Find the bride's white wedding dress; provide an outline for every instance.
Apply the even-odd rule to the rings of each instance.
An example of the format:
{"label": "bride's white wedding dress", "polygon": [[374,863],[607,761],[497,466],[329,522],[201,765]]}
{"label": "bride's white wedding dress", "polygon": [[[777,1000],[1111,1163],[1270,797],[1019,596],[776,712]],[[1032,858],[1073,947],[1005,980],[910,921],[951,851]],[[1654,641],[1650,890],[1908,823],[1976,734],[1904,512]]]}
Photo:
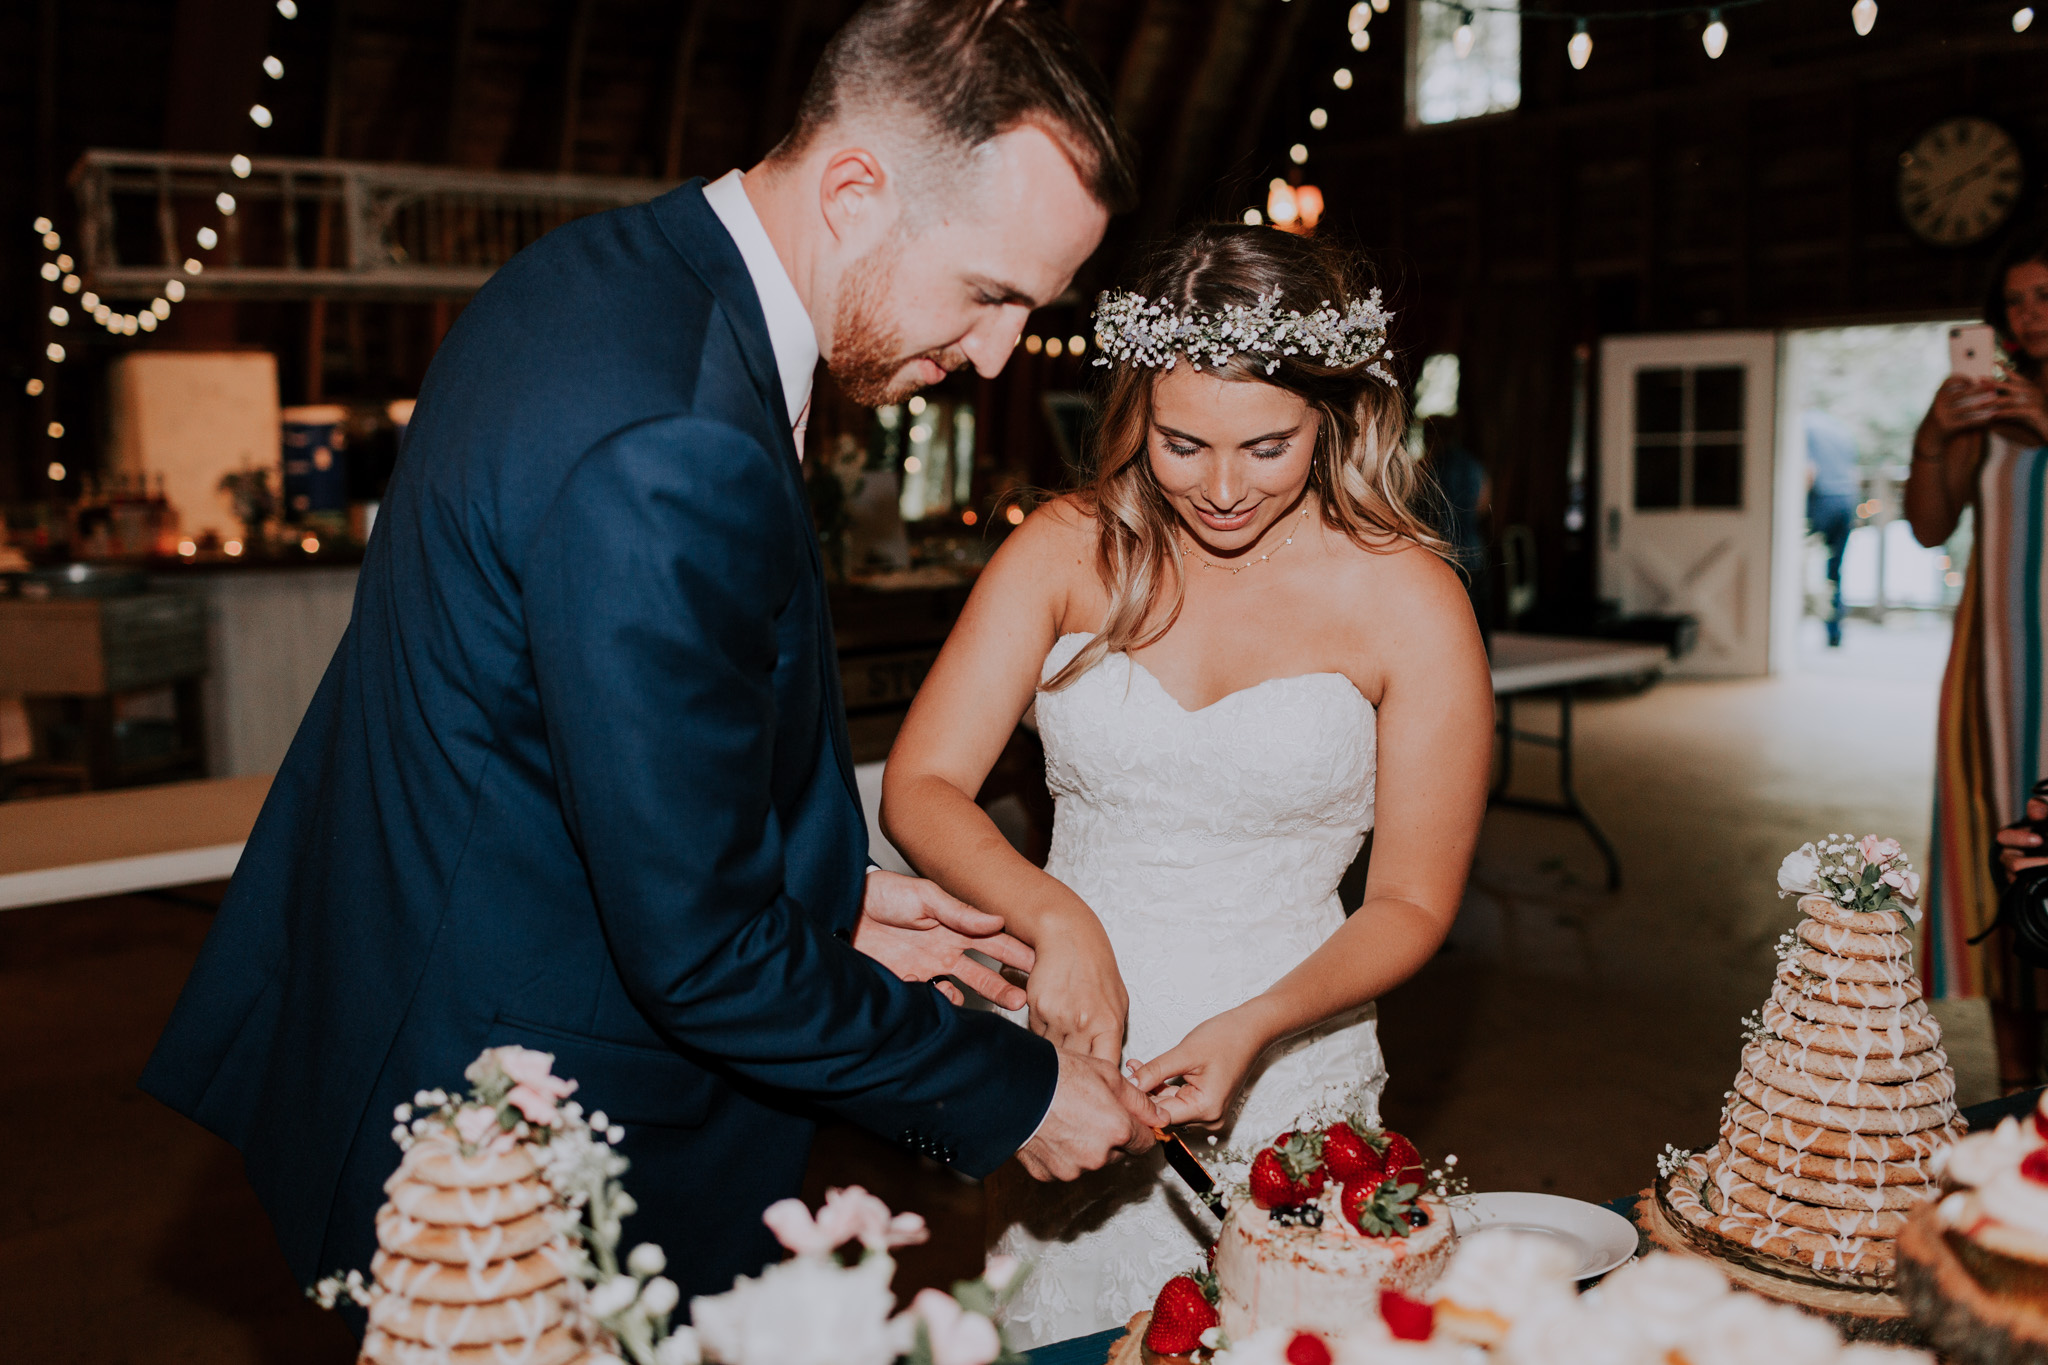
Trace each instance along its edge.
{"label": "bride's white wedding dress", "polygon": [[[1336,888],[1372,823],[1376,748],[1375,711],[1344,674],[1320,673],[1269,680],[1190,713],[1128,655],[1114,653],[1063,691],[1038,694],[1036,714],[1057,814],[1047,870],[1087,902],[1106,928],[1131,1000],[1125,1057],[1147,1060],[1168,1050],[1199,1023],[1258,994],[1311,954],[1343,921]],[[1120,1325],[1151,1301],[1166,1278],[1198,1265],[1216,1222],[1154,1152],[1065,1185],[1033,1182],[1012,1164],[993,1184],[992,1209],[998,1250],[1029,1260],[1035,1268],[1006,1317],[1011,1345],[1023,1349]],[[1254,1065],[1221,1146],[1271,1139],[1305,1110],[1362,1090],[1375,1106],[1386,1075],[1370,1005],[1280,1043]],[[1042,670],[1049,679],[1092,637],[1075,633],[1058,639]]]}

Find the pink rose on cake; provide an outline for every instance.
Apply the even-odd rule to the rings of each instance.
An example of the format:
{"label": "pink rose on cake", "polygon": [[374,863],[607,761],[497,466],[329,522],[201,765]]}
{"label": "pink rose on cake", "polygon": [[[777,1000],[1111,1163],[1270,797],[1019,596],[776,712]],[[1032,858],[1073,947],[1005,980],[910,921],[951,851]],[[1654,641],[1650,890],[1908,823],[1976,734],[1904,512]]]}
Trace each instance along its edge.
{"label": "pink rose on cake", "polygon": [[1897,857],[1903,851],[1900,843],[1896,839],[1885,838],[1881,839],[1874,835],[1865,835],[1859,843],[1859,851],[1866,864],[1884,864]]}
{"label": "pink rose on cake", "polygon": [[858,1186],[827,1191],[826,1201],[814,1217],[802,1201],[794,1198],[779,1201],[764,1211],[763,1220],[786,1249],[799,1256],[827,1254],[846,1243],[857,1240],[870,1251],[924,1243],[929,1234],[922,1217],[910,1212],[893,1216],[885,1203]]}

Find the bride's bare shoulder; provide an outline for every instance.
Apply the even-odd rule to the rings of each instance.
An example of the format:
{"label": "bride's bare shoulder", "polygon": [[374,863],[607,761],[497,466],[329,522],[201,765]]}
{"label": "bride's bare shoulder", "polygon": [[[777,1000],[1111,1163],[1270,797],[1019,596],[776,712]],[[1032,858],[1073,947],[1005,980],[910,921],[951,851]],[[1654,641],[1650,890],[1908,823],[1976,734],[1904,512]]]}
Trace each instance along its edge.
{"label": "bride's bare shoulder", "polygon": [[1005,540],[990,565],[992,571],[1038,574],[1061,573],[1076,569],[1091,571],[1096,553],[1096,522],[1093,514],[1081,496],[1067,493],[1039,504]]}

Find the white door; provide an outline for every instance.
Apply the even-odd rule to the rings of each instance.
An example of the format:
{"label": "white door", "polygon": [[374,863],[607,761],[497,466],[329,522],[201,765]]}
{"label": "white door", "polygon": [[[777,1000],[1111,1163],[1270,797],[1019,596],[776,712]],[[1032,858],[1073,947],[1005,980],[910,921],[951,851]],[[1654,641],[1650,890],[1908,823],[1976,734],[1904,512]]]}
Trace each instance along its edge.
{"label": "white door", "polygon": [[1707,332],[1691,334],[1611,338],[1602,343],[1600,438],[1603,510],[1601,589],[1628,614],[1690,614],[1698,620],[1698,644],[1672,671],[1700,675],[1754,675],[1768,671],[1770,635],[1776,336],[1761,332]]}

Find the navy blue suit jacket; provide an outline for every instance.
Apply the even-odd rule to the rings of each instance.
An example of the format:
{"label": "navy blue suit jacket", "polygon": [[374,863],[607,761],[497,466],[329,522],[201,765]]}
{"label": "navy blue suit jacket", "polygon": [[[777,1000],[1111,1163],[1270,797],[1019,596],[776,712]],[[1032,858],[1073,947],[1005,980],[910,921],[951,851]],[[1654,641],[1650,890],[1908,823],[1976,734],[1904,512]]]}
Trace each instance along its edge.
{"label": "navy blue suit jacket", "polygon": [[463,1068],[483,1046],[514,1042],[552,1052],[586,1104],[627,1127],[628,1186],[641,1207],[625,1238],[663,1243],[685,1293],[721,1289],[777,1254],[757,1215],[798,1188],[818,1106],[980,1176],[1029,1138],[1056,1084],[1052,1047],[999,1017],[953,1009],[930,986],[904,984],[848,946],[864,890],[866,835],[852,773],[820,561],[765,321],[742,258],[694,182],[652,203],[582,219],[551,234],[501,269],[466,309],[434,360],[364,564],[351,623],[280,771],[204,949],[143,1078],[144,1088],[237,1145],[299,1279],[368,1263],[382,1182],[396,1163],[391,1110],[423,1087],[461,1088]]}

